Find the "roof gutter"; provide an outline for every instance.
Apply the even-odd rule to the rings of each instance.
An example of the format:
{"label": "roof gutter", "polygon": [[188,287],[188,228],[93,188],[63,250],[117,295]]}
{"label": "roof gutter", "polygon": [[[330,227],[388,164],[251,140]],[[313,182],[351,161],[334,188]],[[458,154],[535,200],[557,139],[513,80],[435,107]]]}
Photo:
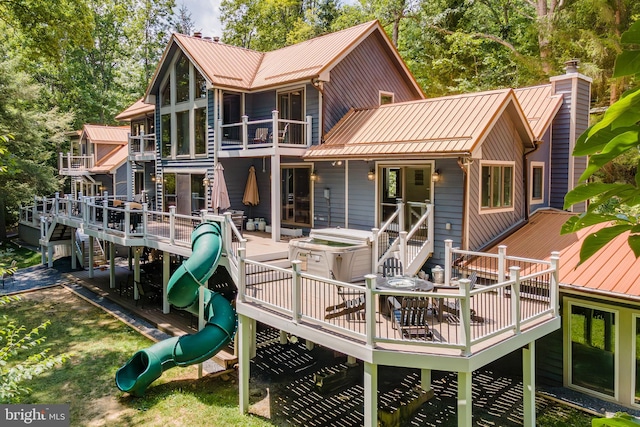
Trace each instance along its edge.
{"label": "roof gutter", "polygon": [[471,153],[467,152],[461,152],[459,153],[430,153],[416,154],[415,157],[403,153],[393,154],[387,154],[360,156],[337,155],[327,156],[303,156],[303,160],[308,161],[319,161],[350,160],[375,161],[378,160],[398,160],[409,161],[418,160],[422,161],[426,159],[430,159],[435,158],[439,159],[448,158],[470,158]]}

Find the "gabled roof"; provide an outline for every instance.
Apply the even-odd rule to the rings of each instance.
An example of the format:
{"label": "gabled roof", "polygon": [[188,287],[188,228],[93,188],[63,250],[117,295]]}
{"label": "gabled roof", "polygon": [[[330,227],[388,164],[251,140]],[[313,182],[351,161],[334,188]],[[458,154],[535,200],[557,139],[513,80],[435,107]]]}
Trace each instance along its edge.
{"label": "gabled roof", "polygon": [[306,160],[342,158],[386,158],[395,156],[405,158],[412,156],[437,155],[451,156],[469,154],[482,143],[492,127],[503,113],[509,114],[516,123],[516,128],[525,143],[532,143],[533,135],[512,89],[490,91],[384,105],[376,108],[352,110],[347,113],[326,136],[324,144],[311,147],[304,156]]}
{"label": "gabled roof", "polygon": [[81,140],[86,138],[90,143],[99,144],[127,144],[128,140],[129,126],[120,126],[120,127],[100,125],[84,124]]}
{"label": "gabled roof", "polygon": [[116,116],[115,115],[115,120],[120,121],[129,121],[134,118],[146,115],[154,112],[155,108],[154,104],[148,104],[144,102],[144,98],[141,98],[136,101],[130,106]]}
{"label": "gabled roof", "polygon": [[586,236],[602,228],[607,224],[598,224],[568,235],[560,235],[561,228],[568,218],[576,214],[548,209],[536,212],[530,218],[529,222],[520,229],[491,248],[486,251],[495,254],[499,245],[507,245],[507,255],[535,259],[549,260],[552,251],[560,251],[560,281],[563,286],[587,292],[596,292],[621,297],[640,297],[640,259],[636,258],[627,243],[628,233],[620,235],[582,264],[579,264],[579,255],[581,246]]}
{"label": "gabled roof", "polygon": [[536,140],[540,140],[551,124],[555,116],[562,104],[563,98],[562,94],[553,95],[551,84],[515,89],[514,91],[519,102],[531,127],[533,133]]}
{"label": "gabled roof", "polygon": [[114,149],[109,153],[96,162],[96,164],[89,171],[92,173],[115,173],[116,169],[123,165],[127,159],[128,155],[128,145],[121,145]]}
{"label": "gabled roof", "polygon": [[177,46],[185,53],[207,80],[217,87],[244,90],[257,90],[284,84],[318,78],[322,80],[327,79],[327,74],[342,58],[367,37],[377,31],[385,40],[392,59],[400,69],[404,71],[418,93],[423,94],[421,89],[393,46],[378,21],[372,21],[343,30],[322,36],[280,49],[265,53],[255,51],[205,39],[178,34],[173,34],[165,50],[148,88],[145,99],[151,94],[159,83],[159,78],[165,68],[164,63],[171,57]]}

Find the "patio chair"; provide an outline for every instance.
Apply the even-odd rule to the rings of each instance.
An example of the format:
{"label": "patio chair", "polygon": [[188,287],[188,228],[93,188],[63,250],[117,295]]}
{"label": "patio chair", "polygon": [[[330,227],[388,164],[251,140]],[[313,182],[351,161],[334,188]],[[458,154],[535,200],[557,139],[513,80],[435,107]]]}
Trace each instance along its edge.
{"label": "patio chair", "polygon": [[253,142],[260,143],[265,143],[268,137],[268,128],[264,128],[258,127],[260,128],[256,128],[255,136],[254,137]]}
{"label": "patio chair", "polygon": [[17,269],[17,262],[16,260],[12,260],[10,267],[7,268],[5,272],[2,276],[2,283],[3,289],[5,286],[5,280],[10,279],[11,279],[13,285],[14,281],[14,275]]}
{"label": "patio chair", "polygon": [[[459,322],[460,312],[460,299],[456,299],[452,301],[441,299],[440,298],[438,306],[438,317],[442,321],[444,312],[448,313],[447,320],[451,323],[455,323]],[[473,271],[468,278],[470,281],[470,289],[474,289],[477,281],[477,272]],[[482,322],[483,318],[476,315],[475,309],[470,309],[471,320],[475,322]],[[433,290],[437,292],[438,289],[447,289],[452,287],[440,287],[436,284]]]}
{"label": "patio chair", "polygon": [[399,276],[403,275],[403,268],[402,264],[400,260],[396,258],[387,258],[383,263],[382,270],[383,277],[390,277]]}
{"label": "patio chair", "polygon": [[428,318],[431,314],[429,301],[429,297],[403,297],[400,302],[396,297],[389,297],[388,301],[389,307],[389,311],[392,315],[393,328],[400,331],[403,338],[412,338],[433,340],[433,335],[428,324]]}
{"label": "patio chair", "polygon": [[153,287],[146,283],[138,281],[134,281],[134,286],[138,289],[139,299],[135,303],[136,307],[140,301],[141,308],[144,308],[144,302],[152,303],[157,301],[160,296],[159,290],[153,288]]}

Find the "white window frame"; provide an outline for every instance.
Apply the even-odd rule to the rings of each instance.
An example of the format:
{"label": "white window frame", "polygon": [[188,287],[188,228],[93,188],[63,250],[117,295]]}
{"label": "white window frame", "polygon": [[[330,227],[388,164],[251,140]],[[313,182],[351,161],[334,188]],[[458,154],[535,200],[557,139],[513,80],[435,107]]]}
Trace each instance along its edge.
{"label": "white window frame", "polygon": [[[612,400],[619,401],[620,397],[620,383],[619,379],[620,371],[620,311],[614,307],[596,302],[565,298],[565,306],[563,330],[565,331],[563,340],[566,358],[563,362],[563,369],[565,373],[565,386],[589,395],[598,397],[605,400]],[[614,371],[614,392],[612,396],[573,384],[572,371],[571,367],[573,359],[571,342],[572,338],[571,333],[571,315],[573,306],[606,311],[613,313],[615,317],[615,357],[614,362],[615,366]]]}
{"label": "white window frame", "polygon": [[[166,85],[167,79],[170,79],[171,85],[170,89],[171,99],[170,105],[166,106],[160,106],[160,115],[170,114],[171,126],[171,152],[169,156],[161,158],[174,160],[181,159],[190,159],[203,158],[207,156],[207,152],[195,154],[195,109],[204,108],[205,114],[205,123],[208,123],[208,114],[207,101],[208,95],[204,98],[195,98],[195,84],[196,70],[195,66],[186,54],[179,50],[171,60],[167,75],[162,80],[160,86],[160,97],[162,100],[162,88]],[[183,53],[189,62],[189,100],[176,104],[176,74],[175,70],[178,59]],[[189,147],[189,154],[177,155],[177,113],[189,111],[188,125]],[[160,129],[160,135],[162,135],[162,129]],[[206,139],[208,132],[205,132]]]}
{"label": "white window frame", "polygon": [[[539,204],[544,203],[546,190],[545,183],[546,185],[545,172],[545,163],[540,161],[531,161],[530,163],[529,178],[529,199],[530,205]],[[541,198],[534,198],[534,172],[533,174],[535,168],[542,168],[541,179]]]}
{"label": "white window frame", "polygon": [[631,330],[633,334],[631,338],[633,343],[633,349],[634,349],[632,357],[632,376],[630,398],[631,396],[631,405],[634,407],[640,407],[640,402],[635,402],[636,375],[636,363],[635,363],[637,356],[640,351],[640,347],[637,346],[637,342],[635,334],[636,330],[636,322],[640,320],[640,314],[633,313],[632,316],[632,325]]}
{"label": "white window frame", "polygon": [[391,101],[390,104],[396,103],[395,102],[395,94],[392,92],[384,91],[380,90],[378,100],[379,98],[379,105],[388,105],[382,103],[382,98],[385,97],[391,97]]}
{"label": "white window frame", "polygon": [[[516,183],[515,178],[515,161],[481,161],[479,166],[478,175],[478,208],[479,214],[490,214],[506,212],[513,212],[515,209]],[[512,195],[511,206],[503,207],[482,207],[482,171],[484,166],[491,167],[497,166],[504,167],[511,167],[512,174],[511,178],[512,186]]]}

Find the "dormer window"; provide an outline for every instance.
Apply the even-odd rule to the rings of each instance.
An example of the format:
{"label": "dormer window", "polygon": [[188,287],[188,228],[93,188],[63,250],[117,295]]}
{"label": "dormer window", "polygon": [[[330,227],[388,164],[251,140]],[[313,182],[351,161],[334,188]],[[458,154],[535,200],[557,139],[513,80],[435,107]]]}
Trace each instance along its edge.
{"label": "dormer window", "polygon": [[394,93],[390,92],[379,91],[379,105],[391,104],[394,103]]}

